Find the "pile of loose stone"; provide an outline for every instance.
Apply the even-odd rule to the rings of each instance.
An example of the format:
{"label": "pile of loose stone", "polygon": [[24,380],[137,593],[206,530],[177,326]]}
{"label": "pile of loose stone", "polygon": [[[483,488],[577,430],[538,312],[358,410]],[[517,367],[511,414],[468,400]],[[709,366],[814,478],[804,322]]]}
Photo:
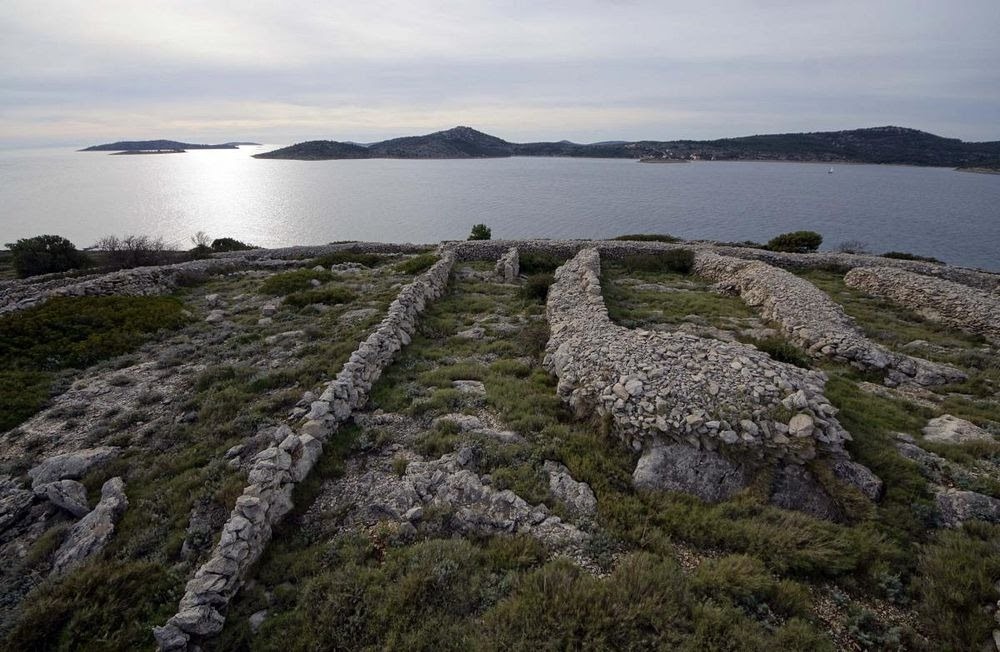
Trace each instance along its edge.
{"label": "pile of loose stone", "polygon": [[511,283],[516,282],[519,274],[519,256],[517,247],[512,247],[499,258],[495,267],[495,277],[502,282],[507,283]]}
{"label": "pile of loose stone", "polygon": [[300,261],[271,259],[261,260],[227,259],[211,258],[167,265],[132,268],[83,278],[67,278],[36,282],[23,281],[8,284],[0,290],[0,314],[22,310],[42,303],[52,297],[65,296],[150,296],[170,293],[188,279],[258,268],[277,269],[302,265]]}
{"label": "pile of loose stone", "polygon": [[892,352],[867,338],[838,304],[811,283],[787,271],[760,261],[748,261],[707,252],[698,252],[695,259],[694,272],[717,281],[722,289],[738,293],[747,304],[759,309],[764,317],[779,323],[788,338],[815,357],[825,357],[861,368],[885,373],[887,385],[914,383],[924,386],[945,384],[965,380],[965,374],[954,367]]}
{"label": "pile of loose stone", "polygon": [[959,329],[982,335],[996,343],[1000,343],[1000,296],[950,281],[898,269],[885,267],[864,267],[854,269],[845,275],[845,284],[871,295],[881,297],[910,308],[923,316]]}
{"label": "pile of loose stone", "polygon": [[210,636],[220,632],[224,624],[222,611],[238,590],[248,568],[258,560],[271,536],[272,527],[292,508],[291,495],[294,487],[306,477],[321,454],[323,441],[350,417],[351,412],[365,403],[372,385],[402,347],[409,343],[418,317],[429,301],[439,297],[446,286],[456,255],[445,251],[438,262],[402,290],[390,306],[384,320],[353,354],[335,379],[329,383],[319,399],[311,403],[309,412],[297,433],[287,426],[276,430],[275,439],[280,441],[258,453],[254,458],[246,486],[226,524],[211,557],[188,583],[177,612],[164,626],[155,628],[154,634],[161,650],[187,650],[192,636]]}
{"label": "pile of loose stone", "polygon": [[[836,420],[836,410],[823,395],[824,375],[778,362],[752,347],[688,335],[627,329],[611,323],[601,294],[599,253],[587,248],[557,270],[555,282],[549,290],[547,312],[552,333],[546,349],[545,366],[559,378],[557,392],[580,414],[594,413],[612,418],[619,436],[643,455],[633,480],[639,485],[686,491],[710,500],[724,499],[747,485],[755,471],[765,467],[778,469],[778,485],[789,482],[811,496],[822,492],[801,466],[817,456],[828,462],[837,477],[852,484],[874,499],[881,491],[881,483],[867,468],[850,461],[843,444],[851,437]],[[828,517],[834,511],[828,502],[818,509],[805,504],[793,505]],[[776,485],[780,505],[784,495]]]}

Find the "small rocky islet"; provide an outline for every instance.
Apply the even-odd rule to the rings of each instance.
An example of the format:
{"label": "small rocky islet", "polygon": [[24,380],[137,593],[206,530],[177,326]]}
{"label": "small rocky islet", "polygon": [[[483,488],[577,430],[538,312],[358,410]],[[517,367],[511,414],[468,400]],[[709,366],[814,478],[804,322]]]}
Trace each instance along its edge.
{"label": "small rocky islet", "polygon": [[945,265],[842,253],[792,254],[703,242],[488,240],[420,245],[354,243],[231,252],[189,262],[70,277],[42,277],[0,284],[0,320],[29,319],[36,311],[109,297],[170,300],[177,317],[123,353],[61,371],[45,405],[0,436],[0,633],[9,649],[321,649],[416,648],[979,649],[1000,638],[1000,333],[1000,275]]}

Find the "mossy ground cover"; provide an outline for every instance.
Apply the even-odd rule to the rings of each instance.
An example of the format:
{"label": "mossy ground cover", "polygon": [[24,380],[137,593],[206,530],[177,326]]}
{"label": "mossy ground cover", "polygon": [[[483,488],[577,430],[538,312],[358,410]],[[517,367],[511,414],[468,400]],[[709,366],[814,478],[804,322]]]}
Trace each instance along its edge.
{"label": "mossy ground cover", "polygon": [[[175,609],[188,575],[203,559],[226,516],[246,483],[245,473],[227,463],[224,451],[249,439],[261,428],[282,423],[306,389],[316,391],[337,372],[361,340],[384,315],[384,311],[408,277],[387,268],[328,281],[317,291],[342,292],[347,302],[330,305],[282,305],[269,324],[258,324],[261,287],[276,275],[253,273],[215,277],[161,301],[193,311],[195,318],[175,335],[78,374],[84,378],[121,366],[124,381],[130,364],[155,359],[159,369],[184,375],[188,392],[172,398],[170,415],[143,424],[142,405],[123,405],[120,413],[104,424],[105,438],[96,444],[116,443],[127,448],[121,457],[82,479],[93,498],[107,478],[122,475],[130,503],[107,549],[70,580],[41,582],[23,602],[4,644],[12,649],[146,649],[152,645],[151,626],[161,624]],[[22,572],[44,574],[51,554],[61,540],[61,530],[41,538]],[[224,325],[210,324],[200,319],[208,310],[204,296],[218,293],[228,316]],[[215,517],[214,531],[200,537],[187,533],[191,514],[195,508]],[[341,319],[345,312],[362,307],[374,309],[354,319]],[[182,555],[184,540],[194,546],[192,554]],[[127,598],[128,609],[112,606]],[[265,341],[273,334],[280,338],[272,344]],[[281,333],[299,333],[288,340]]]}
{"label": "mossy ground cover", "polygon": [[[930,527],[933,509],[925,480],[891,445],[888,432],[914,427],[923,417],[896,401],[874,398],[857,389],[858,375],[846,368],[831,368],[830,398],[842,409],[841,418],[855,436],[851,452],[885,479],[888,495],[878,507],[859,510],[851,525],[836,524],[768,506],[754,490],[714,506],[683,495],[636,492],[630,484],[635,459],[601,423],[577,420],[555,396],[555,380],[539,366],[546,334],[542,303],[525,298],[515,287],[454,277],[449,293],[429,307],[413,340],[374,388],[370,407],[410,415],[429,424],[420,441],[420,453],[436,458],[470,439],[448,425],[430,426],[432,418],[454,411],[490,415],[525,438],[522,444],[499,447],[481,441],[485,471],[530,501],[546,502],[560,513],[538,468],[545,459],[558,460],[596,492],[599,507],[589,552],[608,574],[599,578],[567,561],[551,558],[531,540],[503,537],[441,540],[441,533],[402,537],[392,528],[317,538],[312,528],[284,527],[262,562],[251,590],[238,600],[216,649],[285,647],[296,650],[347,648],[536,649],[831,649],[854,646],[924,649],[979,644],[989,633],[985,620],[965,621],[963,611],[982,608],[983,592],[951,592],[947,614],[935,619],[924,615],[946,603],[921,587],[948,582],[947,552],[956,548],[952,538],[979,537],[979,544],[958,547],[966,564],[973,549],[982,552],[992,539],[962,531],[939,537]],[[833,590],[844,605],[841,636],[831,637],[819,597]],[[477,380],[485,384],[485,397],[454,391],[453,380]],[[998,578],[991,568],[976,567],[965,581],[976,588]],[[247,617],[259,609],[271,610],[258,635],[251,634]],[[486,339],[470,339],[457,335],[477,323],[486,327]],[[680,550],[695,551],[696,569],[679,566]],[[361,432],[360,440],[385,442],[385,433]],[[489,323],[520,324],[518,329],[490,329]],[[326,479],[342,472],[338,465]]]}

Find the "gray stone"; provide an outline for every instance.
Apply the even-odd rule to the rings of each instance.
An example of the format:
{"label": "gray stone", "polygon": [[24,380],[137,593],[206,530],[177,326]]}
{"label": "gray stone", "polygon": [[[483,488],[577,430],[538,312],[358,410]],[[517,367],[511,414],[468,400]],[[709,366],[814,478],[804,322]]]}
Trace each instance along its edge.
{"label": "gray stone", "polygon": [[124,492],[124,483],[121,478],[115,477],[105,482],[102,488],[102,497],[94,509],[70,528],[63,543],[55,554],[51,573],[55,576],[62,575],[104,548],[112,535],[117,522],[129,504]]}
{"label": "gray stone", "polygon": [[79,479],[91,470],[120,455],[121,449],[117,447],[99,447],[90,449],[85,449],[70,453],[59,454],[46,459],[28,471],[28,476],[32,479],[32,488],[62,479]]}
{"label": "gray stone", "polygon": [[976,441],[995,441],[989,433],[970,422],[953,416],[946,414],[930,420],[922,430],[925,440],[937,443],[959,444]]}
{"label": "gray stone", "polygon": [[30,509],[33,499],[32,491],[27,490],[17,481],[8,476],[0,476],[0,534],[19,521]]}
{"label": "gray stone", "polygon": [[833,501],[808,471],[803,466],[791,464],[777,468],[773,481],[772,492],[769,499],[770,503],[781,508],[804,512],[818,518],[830,520],[839,520],[843,517]]}
{"label": "gray stone", "polygon": [[935,500],[939,515],[939,519],[942,524],[949,527],[956,527],[968,520],[981,520],[993,523],[1000,523],[1000,500],[980,493],[951,489],[939,488],[935,495]]}
{"label": "gray stone", "polygon": [[266,618],[267,618],[269,612],[266,610],[261,610],[254,613],[247,619],[252,632],[256,634]]}
{"label": "gray stone", "polygon": [[34,488],[35,495],[44,498],[78,518],[86,514],[89,510],[86,489],[82,484],[74,480],[67,479],[40,485]]}
{"label": "gray stone", "polygon": [[698,450],[685,444],[652,445],[644,451],[633,473],[633,484],[640,489],[683,492],[694,495],[708,502],[717,502],[730,498],[748,484],[749,478],[744,468],[730,461],[719,453],[705,450]]}
{"label": "gray stone", "polygon": [[473,380],[454,380],[452,382],[453,388],[463,393],[470,394],[483,395],[487,392],[485,386],[482,382]]}
{"label": "gray stone", "polygon": [[842,459],[830,464],[831,468],[838,479],[854,487],[873,502],[881,499],[884,489],[884,484],[872,471],[862,464],[846,459]]}
{"label": "gray stone", "polygon": [[564,503],[574,515],[591,517],[596,514],[597,502],[595,495],[587,483],[577,481],[571,475],[566,466],[554,461],[544,461],[543,468],[549,476],[549,488],[552,496]]}

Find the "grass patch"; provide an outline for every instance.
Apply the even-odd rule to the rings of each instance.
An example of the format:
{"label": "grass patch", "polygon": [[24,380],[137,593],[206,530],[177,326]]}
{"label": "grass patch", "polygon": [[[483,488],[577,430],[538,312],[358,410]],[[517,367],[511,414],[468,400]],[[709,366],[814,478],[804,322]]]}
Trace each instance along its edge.
{"label": "grass patch", "polygon": [[629,255],[615,261],[615,265],[623,269],[630,274],[637,272],[672,272],[680,274],[686,274],[690,272],[694,262],[694,251],[687,249],[674,249],[666,251],[648,254],[637,254]]}
{"label": "grass patch", "polygon": [[318,266],[329,267],[342,264],[353,263],[358,264],[370,268],[377,267],[389,262],[390,258],[384,255],[377,254],[347,251],[337,251],[317,257],[307,264],[311,267]]}
{"label": "grass patch", "polygon": [[552,273],[569,259],[563,256],[537,251],[519,251],[519,271],[523,274],[530,275],[544,273]]}
{"label": "grass patch", "polygon": [[435,254],[429,253],[414,256],[396,265],[395,268],[398,272],[411,275],[418,275],[428,270],[441,258]]}
{"label": "grass patch", "polygon": [[293,292],[287,295],[284,300],[284,305],[287,305],[299,308],[314,304],[334,305],[338,304],[349,303],[355,299],[356,295],[348,289],[340,287],[324,287],[322,288]]}
{"label": "grass patch", "polygon": [[314,287],[313,280],[325,283],[333,279],[333,275],[328,271],[315,271],[311,269],[303,269],[275,274],[265,279],[258,290],[262,294],[276,296],[282,296],[301,291],[309,290]]}
{"label": "grass patch", "polygon": [[810,368],[812,362],[808,355],[799,348],[780,337],[771,337],[763,339],[749,341],[760,350],[766,353],[775,360],[797,366],[803,368]]}

